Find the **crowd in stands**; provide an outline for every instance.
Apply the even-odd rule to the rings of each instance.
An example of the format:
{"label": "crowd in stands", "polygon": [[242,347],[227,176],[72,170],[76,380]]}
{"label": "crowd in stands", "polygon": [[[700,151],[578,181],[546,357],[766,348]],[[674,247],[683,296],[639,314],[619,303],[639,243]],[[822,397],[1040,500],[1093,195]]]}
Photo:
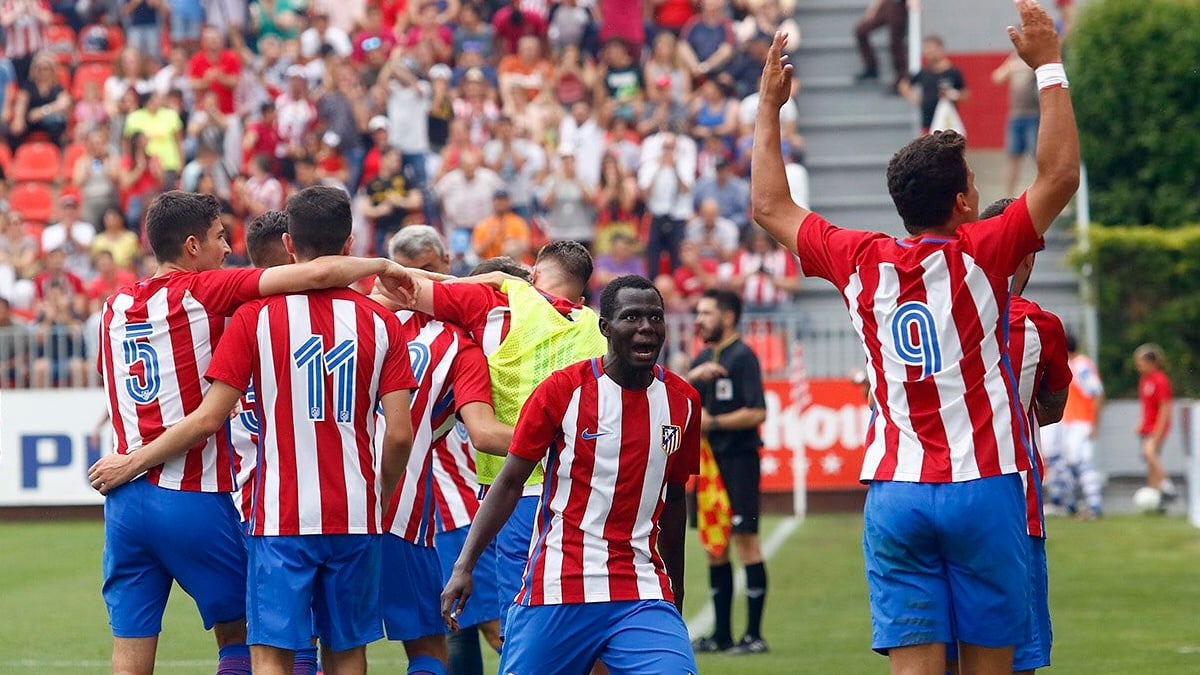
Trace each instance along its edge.
{"label": "crowd in stands", "polygon": [[[171,188],[214,194],[224,203],[233,264],[245,264],[243,222],[268,210],[281,209],[290,193],[318,183],[340,186],[355,197],[357,254],[387,255],[390,236],[409,223],[431,223],[445,233],[456,271],[467,271],[477,260],[503,254],[525,262],[547,241],[571,239],[589,243],[596,258],[593,297],[615,276],[636,272],[656,279],[673,311],[690,311],[704,289],[720,285],[740,291],[752,310],[770,310],[788,302],[800,284],[796,260],[749,224],[749,154],[759,78],[772,33],[786,29],[793,51],[801,38],[785,0],[518,0],[212,0],[0,0],[6,57],[0,62],[1,167],[5,176],[0,213],[0,335],[25,327],[33,337],[28,346],[0,340],[0,386],[75,386],[88,379],[94,354],[89,326],[113,289],[154,272],[155,263],[142,237],[141,216],[154,196]],[[808,201],[795,100],[782,110],[784,148],[798,202]]]}

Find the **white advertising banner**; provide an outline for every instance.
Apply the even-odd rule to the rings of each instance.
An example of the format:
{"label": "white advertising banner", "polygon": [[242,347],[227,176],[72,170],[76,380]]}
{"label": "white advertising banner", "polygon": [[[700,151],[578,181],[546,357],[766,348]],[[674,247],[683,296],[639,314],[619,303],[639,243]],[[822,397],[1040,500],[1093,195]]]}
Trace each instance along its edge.
{"label": "white advertising banner", "polygon": [[0,506],[73,505],[103,504],[103,498],[91,488],[87,478],[88,467],[100,456],[102,447],[107,452],[111,447],[110,426],[103,425],[100,438],[93,437],[92,433],[106,412],[103,388],[87,389],[33,390],[0,391]]}

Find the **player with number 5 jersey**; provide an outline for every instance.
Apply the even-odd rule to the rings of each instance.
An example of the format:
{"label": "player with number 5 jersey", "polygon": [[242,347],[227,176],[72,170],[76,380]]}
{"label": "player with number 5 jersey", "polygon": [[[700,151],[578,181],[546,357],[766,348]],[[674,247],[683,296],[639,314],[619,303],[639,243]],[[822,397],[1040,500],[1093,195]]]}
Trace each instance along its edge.
{"label": "player with number 5 jersey", "polygon": [[[334,257],[271,269],[219,269],[230,250],[220,218],[220,204],[210,196],[168,191],[154,200],[146,214],[147,237],[159,263],[155,276],[114,292],[102,311],[99,362],[112,423],[115,455],[104,458],[89,472],[93,487],[107,495],[103,593],[114,637],[113,668],[120,673],[152,671],[161,618],[174,580],[195,599],[206,628],[213,628],[221,653],[221,666],[231,672],[250,672],[245,637],[245,548],[229,494],[235,487],[235,471],[228,430],[224,425],[197,439],[180,456],[138,467],[137,452],[198,408],[209,385],[203,378],[229,316],[242,304],[272,294],[342,286],[374,274],[404,275],[403,270],[387,261]],[[144,470],[147,478],[117,489]]]}

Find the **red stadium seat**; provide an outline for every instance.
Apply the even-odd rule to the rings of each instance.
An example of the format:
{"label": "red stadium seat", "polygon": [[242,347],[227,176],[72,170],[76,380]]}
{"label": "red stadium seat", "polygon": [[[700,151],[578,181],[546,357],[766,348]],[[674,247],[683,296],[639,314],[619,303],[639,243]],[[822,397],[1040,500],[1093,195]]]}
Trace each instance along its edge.
{"label": "red stadium seat", "polygon": [[74,62],[76,53],[76,34],[71,27],[64,25],[51,25],[46,28],[45,35],[48,50],[56,55],[60,65],[67,66]]}
{"label": "red stadium seat", "polygon": [[0,168],[3,172],[4,177],[8,178],[11,168],[12,156],[12,152],[7,143],[0,143]]}
{"label": "red stadium seat", "polygon": [[81,143],[71,143],[65,148],[61,165],[60,178],[63,182],[71,182],[76,162],[86,151],[86,147]]}
{"label": "red stadium seat", "polygon": [[51,189],[48,185],[40,183],[20,183],[12,189],[9,196],[9,205],[11,211],[20,213],[27,222],[38,225],[44,225],[50,221],[53,213],[53,194]]}
{"label": "red stadium seat", "polygon": [[59,178],[61,163],[61,153],[56,145],[46,142],[28,142],[18,147],[12,162],[9,178],[17,182],[53,182]]}
{"label": "red stadium seat", "polygon": [[113,66],[108,63],[85,63],[76,69],[70,90],[73,98],[77,100],[82,98],[84,85],[88,82],[96,82],[102,91],[105,82],[113,73]]}

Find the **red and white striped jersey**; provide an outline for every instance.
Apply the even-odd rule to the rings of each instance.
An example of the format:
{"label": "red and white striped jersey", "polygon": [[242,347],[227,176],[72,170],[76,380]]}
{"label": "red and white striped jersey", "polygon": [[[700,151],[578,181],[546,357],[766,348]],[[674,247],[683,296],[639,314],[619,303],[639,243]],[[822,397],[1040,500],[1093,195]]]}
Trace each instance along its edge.
{"label": "red and white striped jersey", "polygon": [[1012,379],[1007,376],[1006,323],[1010,280],[1021,260],[1042,246],[1022,196],[998,217],[960,226],[953,237],[922,236],[900,240],[882,233],[838,229],[816,214],[809,214],[799,228],[796,246],[804,274],[829,279],[842,293],[854,326],[864,344],[872,390],[879,414],[869,428],[861,479],[937,483],[962,481],[1029,470],[1029,459],[1020,440],[1027,424]]}
{"label": "red and white striped jersey", "polygon": [[[430,318],[426,315],[405,311],[399,313],[412,370],[417,386],[411,400],[414,441],[405,472],[385,512],[384,530],[416,545],[434,546],[435,477],[433,470],[435,447],[455,426],[454,413],[464,405],[475,402],[492,403],[487,362],[481,349],[470,340],[462,329]],[[384,421],[381,416],[377,420],[377,439],[382,437]]]}
{"label": "red and white striped jersey", "polygon": [[[209,365],[214,349],[225,328],[226,320],[242,304],[258,298],[261,269],[233,269],[198,272],[173,272],[121,288],[106,301],[102,316],[99,363],[114,433],[114,451],[121,454],[132,452],[152,441],[198,407],[210,385],[202,376]],[[159,487],[186,491],[229,492],[235,489],[235,476],[227,428],[189,450],[186,454],[148,471],[148,480]]]}
{"label": "red and white striped jersey", "polygon": [[[433,293],[434,315],[465,329],[470,337],[482,348],[485,356],[490,356],[498,349],[511,328],[511,313],[508,296],[495,288],[481,284],[463,283],[451,284],[435,283]],[[567,316],[578,306],[566,300],[543,294],[562,315]]]}
{"label": "red and white striped jersey", "polygon": [[400,321],[381,306],[350,289],[331,289],[303,294],[273,296],[241,307],[234,315],[205,375],[244,391],[254,381],[259,425],[259,452],[253,480],[253,508],[249,529],[252,535],[377,534],[381,532],[379,457],[374,447],[376,407],[382,395],[415,387]]}
{"label": "red and white striped jersey", "polygon": [[760,306],[771,306],[789,302],[792,294],[776,285],[777,279],[796,279],[800,272],[799,265],[795,255],[788,250],[776,247],[765,253],[759,253],[747,250],[740,250],[733,261],[732,275],[745,278],[741,297],[746,304]]}
{"label": "red and white striped jersey", "polygon": [[699,471],[701,400],[695,389],[680,377],[657,366],[651,387],[638,391],[624,389],[603,372],[602,359],[596,358],[561,369],[536,388],[521,412],[510,453],[519,457],[543,463],[546,475],[521,591],[515,601],[526,606],[665,599],[672,602],[673,594],[658,548],[659,520],[668,483],[682,484]]}
{"label": "red and white striped jersey", "polygon": [[259,423],[255,405],[256,399],[253,382],[242,395],[237,412],[230,420],[230,433],[236,482],[236,488],[232,495],[235,507],[238,509],[241,522],[246,524],[250,520],[253,508],[253,497],[252,482],[257,460],[259,433]]}
{"label": "red and white striped jersey", "polygon": [[470,525],[478,511],[480,487],[476,477],[475,450],[471,444],[465,425],[460,422],[435,446],[432,469],[435,501],[437,517],[438,532],[450,531]]}
{"label": "red and white striped jersey", "polygon": [[1009,355],[1018,386],[1020,402],[1030,423],[1026,438],[1036,464],[1036,480],[1030,480],[1030,472],[1021,473],[1026,489],[1028,532],[1030,536],[1045,537],[1044,519],[1040,488],[1045,475],[1045,466],[1040,450],[1040,429],[1035,412],[1035,398],[1040,389],[1055,392],[1068,388],[1072,377],[1067,358],[1065,331],[1059,318],[1031,301],[1014,295],[1009,311]]}
{"label": "red and white striped jersey", "polygon": [[50,14],[52,10],[47,0],[3,0],[0,6],[4,14],[16,16],[14,22],[5,29],[6,56],[13,59],[31,56],[47,47],[45,28],[35,15],[35,11]]}

